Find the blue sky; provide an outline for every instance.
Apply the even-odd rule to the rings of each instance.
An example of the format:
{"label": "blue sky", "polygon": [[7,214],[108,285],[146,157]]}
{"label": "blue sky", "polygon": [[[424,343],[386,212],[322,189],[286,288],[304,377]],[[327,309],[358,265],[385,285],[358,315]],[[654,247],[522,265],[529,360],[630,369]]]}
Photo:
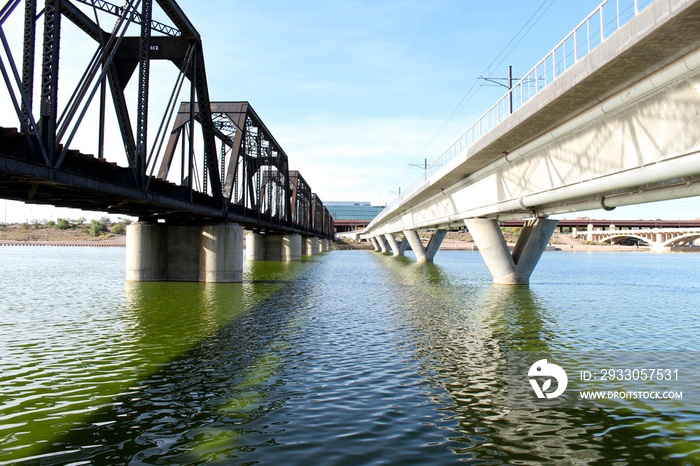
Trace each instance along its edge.
{"label": "blue sky", "polygon": [[[482,75],[503,78],[511,64],[517,77],[529,70],[599,4],[599,0],[545,0],[485,2],[469,0],[349,0],[261,1],[179,0],[179,4],[202,34],[211,100],[216,101],[248,100],[289,156],[291,169],[299,170],[323,201],[367,201],[384,205],[421,173],[412,165],[434,160],[504,93],[505,89],[476,78]],[[619,208],[612,212],[596,211],[590,215],[600,218],[700,218],[697,199],[652,205]],[[91,215],[54,210],[48,215],[43,208],[28,206],[20,209],[13,203],[4,203],[8,221],[65,216]]]}

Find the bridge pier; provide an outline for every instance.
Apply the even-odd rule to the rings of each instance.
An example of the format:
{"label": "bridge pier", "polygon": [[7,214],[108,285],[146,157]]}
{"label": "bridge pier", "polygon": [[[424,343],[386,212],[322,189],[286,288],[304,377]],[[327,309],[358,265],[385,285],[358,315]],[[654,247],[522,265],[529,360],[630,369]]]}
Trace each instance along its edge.
{"label": "bridge pier", "polygon": [[144,223],[140,222],[127,226],[126,263],[126,279],[130,281],[192,281],[226,283],[242,282],[243,265],[243,227],[237,224],[221,224],[201,226],[172,226],[164,224]]}
{"label": "bridge pier", "polygon": [[547,245],[552,234],[556,228],[558,221],[540,218],[524,226],[520,236],[511,255],[498,223],[495,219],[474,218],[465,220],[466,225],[492,275],[495,284],[516,285],[529,285],[529,279]]}
{"label": "bridge pier", "polygon": [[317,237],[312,236],[304,238],[304,247],[303,247],[305,255],[316,255],[320,253],[319,238]]}
{"label": "bridge pier", "polygon": [[302,237],[298,234],[271,234],[249,233],[246,238],[246,257],[248,261],[297,261],[301,260],[302,250]]}
{"label": "bridge pier", "polygon": [[331,240],[326,238],[323,238],[319,240],[319,244],[320,250],[321,253],[330,251],[332,246]]}
{"label": "bridge pier", "polygon": [[300,261],[302,254],[302,238],[300,234],[289,234],[283,235],[282,242],[282,253],[284,260],[289,261]]}
{"label": "bridge pier", "polygon": [[381,250],[380,246],[376,237],[373,237],[369,238],[373,246],[375,252],[379,252]]}
{"label": "bridge pier", "polygon": [[381,252],[384,253],[388,252],[388,246],[385,239],[383,235],[376,236],[376,240],[379,246]]}
{"label": "bridge pier", "polygon": [[393,234],[386,234],[385,236],[391,250],[394,256],[403,256],[405,251],[408,246],[408,241],[404,238],[400,244],[396,240]]}
{"label": "bridge pier", "polygon": [[405,240],[411,247],[416,257],[418,263],[432,263],[435,255],[439,248],[447,233],[445,230],[437,230],[431,238],[426,248],[424,248],[417,231],[415,230],[406,230],[404,232]]}

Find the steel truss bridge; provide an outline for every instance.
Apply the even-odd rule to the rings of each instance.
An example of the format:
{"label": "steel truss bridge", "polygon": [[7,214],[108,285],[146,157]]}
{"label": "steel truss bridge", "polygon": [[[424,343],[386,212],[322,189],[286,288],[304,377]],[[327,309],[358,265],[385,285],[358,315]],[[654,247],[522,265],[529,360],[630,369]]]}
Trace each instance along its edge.
{"label": "steel truss bridge", "polygon": [[[185,225],[232,221],[254,231],[293,233],[329,238],[333,236],[333,219],[298,171],[289,170],[289,158],[248,102],[211,102],[209,92],[201,36],[174,0],[127,0],[122,7],[102,0],[9,0],[0,9],[0,69],[19,127],[0,127],[0,197],[32,203],[47,204],[136,216],[145,221],[164,221]],[[174,84],[166,105],[154,103],[151,65],[156,61],[170,62]],[[64,65],[66,51],[93,42],[95,54],[85,59],[85,68],[76,81],[74,65]],[[86,127],[93,138],[94,154],[84,154],[73,148]],[[158,13],[171,24],[154,20],[153,13]],[[163,106],[162,119],[155,118]]]}

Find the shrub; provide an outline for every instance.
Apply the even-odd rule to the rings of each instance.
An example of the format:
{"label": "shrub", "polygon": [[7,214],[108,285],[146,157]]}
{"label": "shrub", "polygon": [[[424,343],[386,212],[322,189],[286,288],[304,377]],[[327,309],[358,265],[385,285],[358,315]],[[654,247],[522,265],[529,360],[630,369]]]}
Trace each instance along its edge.
{"label": "shrub", "polygon": [[118,223],[113,225],[111,229],[111,233],[120,235],[125,234],[126,229],[124,223]]}
{"label": "shrub", "polygon": [[107,231],[107,227],[103,220],[97,220],[93,219],[92,221],[91,219],[90,230],[93,236],[98,236],[101,232],[105,232]]}

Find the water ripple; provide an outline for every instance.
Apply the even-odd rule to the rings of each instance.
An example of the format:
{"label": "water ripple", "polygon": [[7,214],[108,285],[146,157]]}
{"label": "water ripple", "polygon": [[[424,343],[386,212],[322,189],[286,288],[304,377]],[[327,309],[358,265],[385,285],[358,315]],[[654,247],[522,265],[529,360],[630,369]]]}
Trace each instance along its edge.
{"label": "water ripple", "polygon": [[[17,263],[16,269],[0,271],[4,292],[0,299],[0,464],[313,464],[320,465],[441,464],[691,464],[699,462],[700,416],[695,406],[684,406],[671,412],[634,412],[624,409],[515,409],[507,403],[507,354],[512,351],[555,351],[566,347],[583,350],[627,348],[700,350],[699,344],[684,337],[700,330],[700,278],[692,256],[663,261],[635,254],[622,266],[620,257],[545,255],[536,286],[514,289],[491,286],[479,254],[441,251],[439,265],[423,265],[363,251],[338,252],[298,264],[249,263],[244,284],[123,283],[123,249],[49,248],[28,260],[16,249],[0,248],[3,261]],[[626,290],[601,285],[601,279],[623,267],[637,274]],[[683,326],[674,318],[682,310]]]}

